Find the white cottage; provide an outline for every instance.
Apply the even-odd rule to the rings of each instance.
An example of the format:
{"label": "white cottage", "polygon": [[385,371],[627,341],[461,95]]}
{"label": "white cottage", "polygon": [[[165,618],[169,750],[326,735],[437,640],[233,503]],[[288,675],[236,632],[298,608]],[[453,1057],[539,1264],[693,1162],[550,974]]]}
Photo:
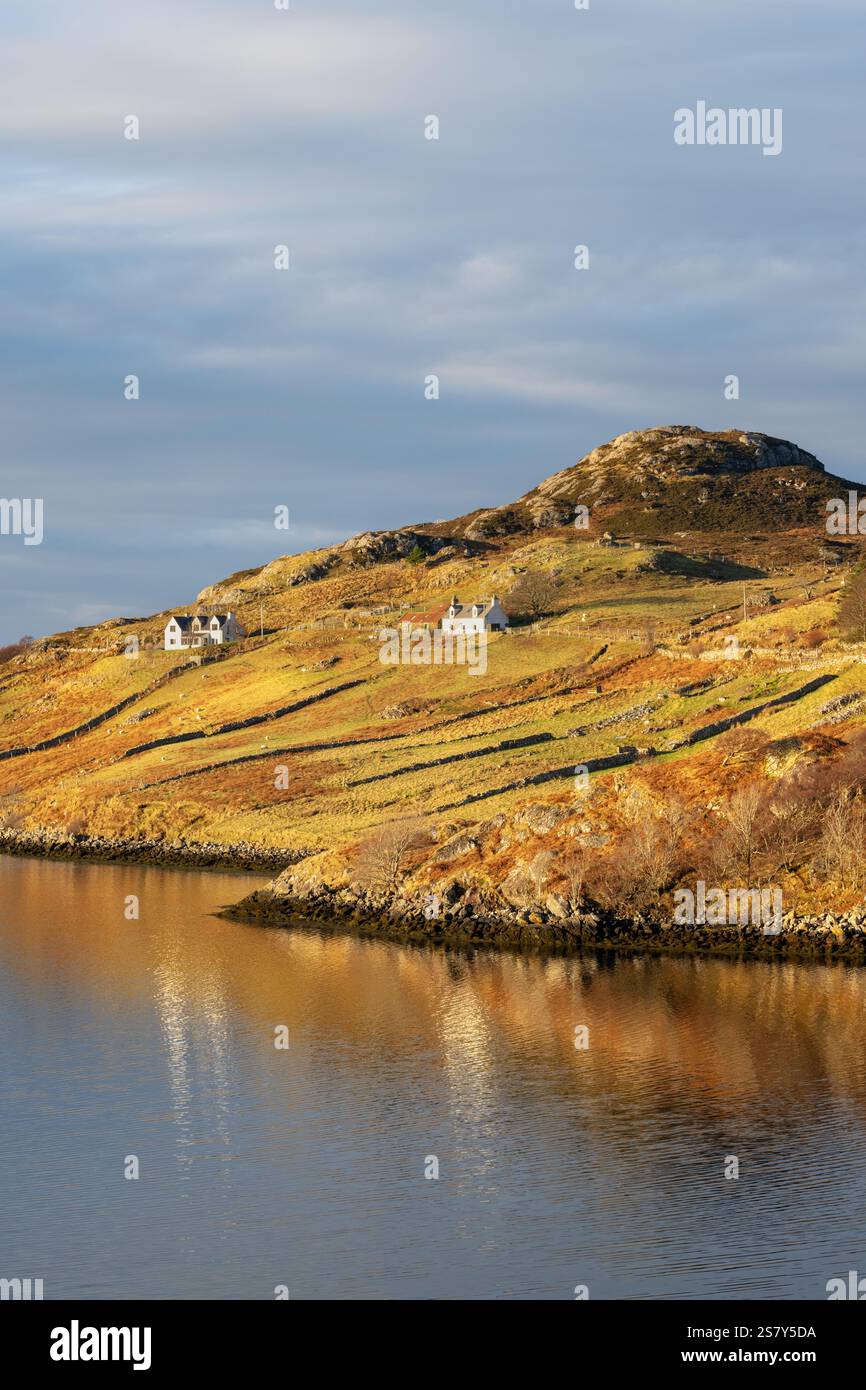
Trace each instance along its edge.
{"label": "white cottage", "polygon": [[509,626],[509,618],[499,603],[497,596],[472,603],[461,603],[459,598],[455,595],[441,620],[441,632],[455,634],[462,633],[503,631]]}
{"label": "white cottage", "polygon": [[225,614],[199,615],[179,615],[170,619],[164,630],[164,646],[166,650],[171,650],[215,644],[222,644],[232,642],[244,636],[245,632],[231,611]]}

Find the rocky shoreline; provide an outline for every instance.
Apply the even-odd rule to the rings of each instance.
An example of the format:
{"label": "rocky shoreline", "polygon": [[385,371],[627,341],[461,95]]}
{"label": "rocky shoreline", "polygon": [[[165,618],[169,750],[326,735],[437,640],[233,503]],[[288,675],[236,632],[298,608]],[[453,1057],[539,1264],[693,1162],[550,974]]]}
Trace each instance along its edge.
{"label": "rocky shoreline", "polygon": [[331,924],[360,935],[438,947],[514,950],[533,953],[572,954],[586,948],[673,954],[737,956],[766,959],[793,959],[866,965],[866,907],[849,913],[806,916],[784,915],[779,935],[765,935],[759,926],[683,926],[639,916],[627,920],[597,909],[559,917],[542,908],[528,911],[478,905],[461,897],[431,900],[430,895],[394,896],[353,887],[309,886],[296,880],[289,869],[276,880],[219,913],[225,918],[275,927]]}
{"label": "rocky shoreline", "polygon": [[156,837],[119,838],[56,832],[6,830],[0,830],[0,853],[15,856],[117,863],[132,863],[165,867],[182,867],[242,871],[280,872],[303,857],[296,852],[265,848],[242,842],[231,845],[167,840]]}
{"label": "rocky shoreline", "polygon": [[584,949],[818,961],[866,965],[866,906],[847,913],[784,914],[779,935],[766,935],[752,924],[729,926],[677,925],[647,916],[624,918],[597,908],[570,914],[564,904],[519,910],[502,902],[482,901],[453,881],[440,896],[428,892],[385,892],[353,886],[311,885],[294,871],[304,852],[259,847],[245,842],[230,844],[169,841],[156,837],[123,838],[0,829],[0,853],[15,856],[231,871],[266,872],[277,875],[267,885],[219,912],[226,919],[280,928],[308,925],[333,926],[366,937],[440,948],[501,949],[539,954],[575,954]]}

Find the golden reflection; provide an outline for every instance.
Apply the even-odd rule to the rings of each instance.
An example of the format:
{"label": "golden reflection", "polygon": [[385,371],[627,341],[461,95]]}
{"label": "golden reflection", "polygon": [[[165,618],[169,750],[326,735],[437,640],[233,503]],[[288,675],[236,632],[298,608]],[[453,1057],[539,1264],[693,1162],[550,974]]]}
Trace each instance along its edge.
{"label": "golden reflection", "polygon": [[456,978],[444,984],[437,1009],[439,1041],[443,1071],[448,1084],[452,1113],[457,1120],[477,1126],[487,1121],[496,1109],[496,1078],[492,1055],[491,1021],[477,992],[473,987],[471,969],[456,971]]}
{"label": "golden reflection", "polygon": [[[469,958],[310,928],[290,932],[229,923],[209,915],[222,903],[238,899],[260,880],[242,876],[0,859],[0,967],[43,989],[72,989],[95,1010],[126,1016],[132,1011],[155,1009],[165,1046],[180,1153],[192,1144],[191,1068],[206,1072],[215,1101],[209,1113],[221,1148],[230,1151],[227,1117],[233,1085],[233,1034],[242,1029],[261,1086],[289,1091],[292,1078],[315,1070],[317,1046],[336,1049],[362,1081],[385,1056],[419,1059],[445,1076],[455,1116],[481,1121],[499,1104],[503,1083],[518,1084],[527,1056],[556,1089],[629,1102],[636,1122],[671,1104],[698,1103],[719,1120],[764,1096],[783,1096],[792,1105],[837,1096],[863,1111],[865,969],[686,958],[596,957],[547,960],[491,953]],[[273,1028],[287,1023],[292,1037],[291,1067],[274,1067]],[[122,903],[129,892],[140,897],[140,921],[125,921]],[[575,1026],[589,1027],[589,1051],[575,1051]]]}

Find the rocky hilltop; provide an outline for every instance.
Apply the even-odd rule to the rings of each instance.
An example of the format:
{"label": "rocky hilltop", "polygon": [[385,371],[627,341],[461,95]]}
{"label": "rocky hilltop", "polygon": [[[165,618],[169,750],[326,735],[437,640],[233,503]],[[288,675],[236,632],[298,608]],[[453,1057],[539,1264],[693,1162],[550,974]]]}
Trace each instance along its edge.
{"label": "rocky hilltop", "polygon": [[489,543],[560,530],[573,524],[578,506],[588,508],[590,534],[597,535],[610,528],[651,540],[686,532],[731,534],[736,540],[764,531],[774,535],[787,529],[822,526],[828,497],[843,495],[857,484],[828,472],[818,458],[791,442],[756,432],[729,431],[713,432],[686,425],[668,425],[628,432],[594,449],[576,463],[548,477],[518,499],[449,520],[363,533],[299,559],[286,556],[259,568],[243,571],[201,591],[196,601],[205,605],[239,603],[244,593],[300,585],[417,555],[440,566],[451,560],[482,555]]}
{"label": "rocky hilltop", "polygon": [[756,526],[802,525],[818,520],[830,487],[854,486],[829,474],[814,455],[785,440],[754,432],[707,432],[692,426],[672,425],[626,433],[588,453],[580,462],[552,475],[514,503],[473,514],[451,525],[461,534],[476,538],[568,524],[579,504],[589,507],[596,517],[649,536],[671,529],[719,530],[736,525],[744,498]]}

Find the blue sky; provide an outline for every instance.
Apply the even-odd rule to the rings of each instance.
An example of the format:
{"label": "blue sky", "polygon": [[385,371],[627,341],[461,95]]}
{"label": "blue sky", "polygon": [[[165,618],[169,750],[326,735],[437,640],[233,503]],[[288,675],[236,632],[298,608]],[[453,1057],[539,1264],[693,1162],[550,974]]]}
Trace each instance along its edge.
{"label": "blue sky", "polygon": [[[511,499],[613,435],[662,422],[757,429],[793,439],[840,473],[866,479],[861,449],[866,339],[862,245],[865,113],[863,0],[594,0],[580,13],[569,0],[305,3],[277,12],[270,0],[6,1],[0,21],[0,418],[2,433],[1,497],[43,497],[45,538],[39,547],[0,534],[0,641],[189,603],[199,589],[233,571],[369,529],[447,517]],[[784,144],[777,159],[754,147],[677,147],[674,110],[697,104],[783,108]],[[272,525],[276,505],[291,509],[289,538]],[[274,245],[290,246],[291,270],[274,271]],[[140,376],[141,400],[123,400],[126,374]],[[590,246],[590,270],[573,269],[575,244]],[[440,376],[440,400],[423,399],[426,374]],[[140,140],[123,139],[124,117],[139,116]],[[740,401],[724,399],[727,374],[740,376]],[[440,117],[440,140],[424,140],[426,115]]]}

